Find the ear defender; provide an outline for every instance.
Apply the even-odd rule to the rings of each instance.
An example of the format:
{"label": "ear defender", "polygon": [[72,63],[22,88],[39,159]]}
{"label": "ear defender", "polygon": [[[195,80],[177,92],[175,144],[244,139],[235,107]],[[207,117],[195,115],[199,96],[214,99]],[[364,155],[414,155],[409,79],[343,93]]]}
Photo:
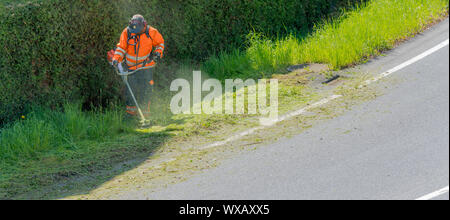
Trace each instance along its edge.
{"label": "ear defender", "polygon": [[132,17],[132,18],[129,22],[128,29],[131,33],[136,34],[140,33],[144,31],[148,24],[142,15],[136,15]]}

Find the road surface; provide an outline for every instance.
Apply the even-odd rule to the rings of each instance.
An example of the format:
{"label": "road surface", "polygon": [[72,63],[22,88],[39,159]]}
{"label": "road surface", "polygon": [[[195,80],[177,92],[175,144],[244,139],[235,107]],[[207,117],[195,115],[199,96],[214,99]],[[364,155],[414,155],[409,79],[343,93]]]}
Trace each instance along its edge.
{"label": "road surface", "polygon": [[[303,133],[251,151],[225,161],[218,167],[204,172],[184,182],[173,185],[156,192],[140,192],[127,195],[125,199],[246,199],[255,200],[280,199],[416,199],[434,192],[449,185],[449,48],[447,46],[406,67],[378,83],[387,87],[382,96],[358,106],[338,117],[316,126]],[[361,71],[368,71],[374,73],[381,73],[406,61],[441,43],[449,38],[449,23],[448,19],[383,56],[361,66]],[[449,199],[448,189],[447,193],[435,194],[431,199]]]}

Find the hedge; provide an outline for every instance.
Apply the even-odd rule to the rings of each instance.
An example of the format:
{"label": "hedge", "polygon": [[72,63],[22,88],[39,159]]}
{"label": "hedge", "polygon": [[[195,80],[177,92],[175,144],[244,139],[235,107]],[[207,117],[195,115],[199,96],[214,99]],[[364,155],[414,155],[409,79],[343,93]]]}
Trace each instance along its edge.
{"label": "hedge", "polygon": [[216,53],[242,47],[245,43],[245,36],[252,31],[260,32],[270,36],[277,36],[292,32],[307,32],[317,22],[335,12],[342,6],[359,2],[360,0],[231,0],[144,0],[137,1],[127,0],[46,0],[15,4],[5,0],[0,6],[0,124],[13,120],[23,114],[27,106],[38,105],[57,107],[70,100],[82,100],[86,106],[95,105],[106,105],[119,97],[121,83],[111,72],[105,58],[106,54],[117,42],[121,32],[132,15],[139,13],[144,15],[150,24],[158,29],[166,39],[166,57],[173,61],[189,59],[201,62],[211,55]]}

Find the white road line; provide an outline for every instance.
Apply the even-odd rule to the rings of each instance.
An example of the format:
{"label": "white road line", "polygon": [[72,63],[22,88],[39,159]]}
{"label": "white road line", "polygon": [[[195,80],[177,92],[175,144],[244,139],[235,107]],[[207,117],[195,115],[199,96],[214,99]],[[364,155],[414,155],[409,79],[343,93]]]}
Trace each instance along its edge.
{"label": "white road line", "polygon": [[[306,107],[287,114],[278,118],[278,119],[260,126],[252,128],[243,132],[234,135],[222,141],[219,141],[199,148],[200,150],[212,148],[224,145],[230,142],[235,141],[243,137],[254,133],[259,130],[272,126],[278,123],[299,115],[303,114],[309,110],[323,105],[331,101],[343,97],[340,95],[333,95],[328,97]],[[390,75],[416,62],[428,56],[449,44],[449,38],[443,42],[419,55],[391,69],[385,72],[380,74],[372,79],[365,81],[361,87],[366,86]]]}
{"label": "white road line", "polygon": [[383,73],[372,79],[365,81],[364,85],[368,85],[379,80],[392,74],[416,62],[430,55],[448,45],[449,45],[449,39],[448,39],[443,42],[430,49],[419,55],[395,67]]}
{"label": "white road line", "polygon": [[230,137],[222,141],[220,141],[213,143],[209,145],[204,146],[200,148],[202,150],[217,147],[239,139],[243,137],[251,134],[255,132],[264,128],[266,127],[264,126],[258,126],[237,134]]}
{"label": "white road line", "polygon": [[311,109],[321,106],[335,99],[342,97],[342,95],[333,95],[329,97],[321,100],[304,108],[298,110],[290,113],[288,113],[285,115],[280,117],[276,122],[277,123],[291,118],[302,114],[306,112]]}
{"label": "white road line", "polygon": [[424,196],[417,199],[415,200],[430,200],[444,194],[449,192],[449,186],[447,186],[439,190]]}
{"label": "white road line", "polygon": [[333,95],[329,97],[328,97],[301,109],[289,113],[285,115],[280,117],[276,120],[271,123],[267,123],[267,124],[256,127],[250,129],[232,136],[223,141],[216,142],[202,147],[199,149],[207,149],[212,148],[226,144],[230,142],[235,141],[243,137],[254,133],[259,130],[270,127],[278,123],[299,115],[300,115],[306,112],[311,109],[318,107],[327,103],[335,99],[342,97],[341,95]]}

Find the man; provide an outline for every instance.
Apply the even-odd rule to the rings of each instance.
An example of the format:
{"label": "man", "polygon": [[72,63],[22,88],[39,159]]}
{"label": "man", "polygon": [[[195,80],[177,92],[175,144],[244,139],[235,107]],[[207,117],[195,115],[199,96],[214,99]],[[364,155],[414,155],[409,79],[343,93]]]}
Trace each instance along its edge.
{"label": "man", "polygon": [[[136,98],[141,108],[148,113],[150,110],[150,105],[149,96],[154,84],[152,70],[158,60],[162,58],[165,46],[163,37],[156,29],[148,25],[146,21],[142,15],[134,15],[130,21],[128,27],[123,31],[111,62],[116,69],[120,66],[125,66],[129,71],[138,70],[135,74],[128,76],[129,83],[135,93]],[[127,113],[133,115],[137,115],[137,109],[128,90],[126,90],[126,95]],[[150,57],[154,49],[154,56]]]}

